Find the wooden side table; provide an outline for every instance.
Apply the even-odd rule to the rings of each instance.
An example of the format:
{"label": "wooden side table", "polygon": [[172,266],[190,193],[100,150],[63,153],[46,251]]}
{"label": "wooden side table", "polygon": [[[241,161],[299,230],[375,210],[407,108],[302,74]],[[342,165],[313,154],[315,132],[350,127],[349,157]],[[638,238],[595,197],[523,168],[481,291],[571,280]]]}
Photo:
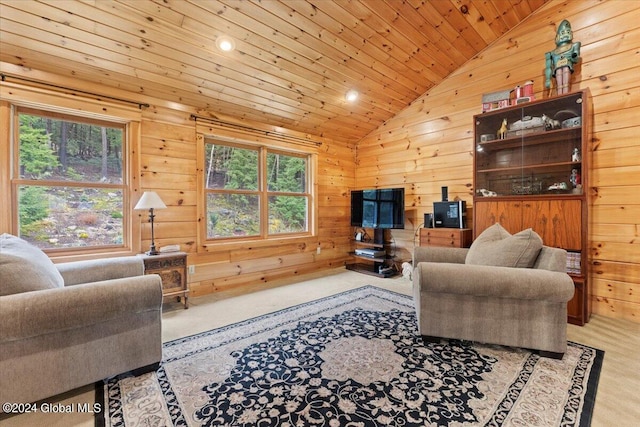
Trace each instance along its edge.
{"label": "wooden side table", "polygon": [[422,228],[420,231],[420,246],[430,246],[449,247],[466,248],[470,246],[472,242],[472,229],[446,228]]}
{"label": "wooden side table", "polygon": [[163,297],[169,297],[176,296],[179,302],[182,297],[184,308],[188,309],[188,294],[189,292],[187,284],[187,254],[183,252],[168,252],[155,255],[138,254],[143,258],[145,270],[145,274],[158,274],[162,279]]}

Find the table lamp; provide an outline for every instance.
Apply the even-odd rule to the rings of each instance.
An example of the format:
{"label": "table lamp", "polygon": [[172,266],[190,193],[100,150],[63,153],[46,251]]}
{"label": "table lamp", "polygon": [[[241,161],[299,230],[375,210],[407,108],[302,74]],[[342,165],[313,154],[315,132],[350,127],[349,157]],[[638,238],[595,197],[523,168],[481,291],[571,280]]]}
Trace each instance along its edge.
{"label": "table lamp", "polygon": [[142,210],[149,209],[149,217],[151,225],[151,243],[150,250],[145,254],[150,255],[158,255],[159,253],[156,249],[155,245],[154,236],[154,209],[163,209],[167,207],[156,192],[144,192],[141,198],[138,202],[134,208],[134,210]]}

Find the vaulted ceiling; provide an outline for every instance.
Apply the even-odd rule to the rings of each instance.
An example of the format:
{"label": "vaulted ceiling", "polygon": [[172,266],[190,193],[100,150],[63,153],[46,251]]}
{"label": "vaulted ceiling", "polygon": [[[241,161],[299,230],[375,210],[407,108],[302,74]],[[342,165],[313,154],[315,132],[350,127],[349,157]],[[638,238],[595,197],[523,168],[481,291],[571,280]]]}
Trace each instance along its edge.
{"label": "vaulted ceiling", "polygon": [[[96,82],[95,93],[107,93],[106,86],[138,93],[141,100],[146,96],[188,105],[201,111],[252,122],[257,122],[336,139],[357,141],[397,113],[543,5],[547,0],[275,0],[250,1],[230,0],[102,0],[86,1],[55,0],[0,0],[0,61],[38,70]],[[224,34],[235,40],[236,49],[226,53],[216,48],[216,39]],[[345,92],[356,89],[361,96],[353,103],[345,101]]]}

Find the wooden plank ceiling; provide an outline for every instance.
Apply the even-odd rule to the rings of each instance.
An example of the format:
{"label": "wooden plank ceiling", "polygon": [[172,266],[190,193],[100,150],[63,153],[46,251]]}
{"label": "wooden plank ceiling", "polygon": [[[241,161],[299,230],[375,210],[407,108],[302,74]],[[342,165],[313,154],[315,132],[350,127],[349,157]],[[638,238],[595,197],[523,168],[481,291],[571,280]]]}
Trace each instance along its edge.
{"label": "wooden plank ceiling", "polygon": [[[227,0],[99,0],[87,1],[53,0],[46,1],[0,0],[0,61],[89,81],[195,107],[202,111],[252,122],[279,126],[304,133],[355,142],[393,116],[544,4],[548,0],[337,0],[273,0],[251,1]],[[226,34],[235,40],[236,50],[226,54],[216,48],[216,38]],[[361,95],[355,103],[345,102],[345,92],[356,89]],[[96,93],[109,94],[107,88],[95,86]]]}

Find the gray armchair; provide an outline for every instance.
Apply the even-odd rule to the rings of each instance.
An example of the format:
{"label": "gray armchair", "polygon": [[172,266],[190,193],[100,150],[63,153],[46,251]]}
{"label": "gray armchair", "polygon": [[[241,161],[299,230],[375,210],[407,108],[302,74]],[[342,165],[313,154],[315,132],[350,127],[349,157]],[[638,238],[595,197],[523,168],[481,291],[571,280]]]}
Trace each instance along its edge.
{"label": "gray armchair", "polygon": [[428,341],[450,338],[538,350],[543,357],[562,358],[566,350],[567,302],[572,298],[574,291],[573,281],[566,273],[566,254],[564,250],[543,246],[538,255],[532,268],[520,268],[497,266],[465,264],[469,249],[457,248],[419,247],[415,249],[414,258],[413,290],[420,334]]}
{"label": "gray armchair", "polygon": [[[59,264],[54,266],[42,252],[13,236],[3,235],[0,239],[0,385],[0,402],[33,402],[131,370],[141,372],[157,368],[162,356],[161,323],[162,289],[160,277],[156,275],[144,275],[143,259],[136,256]],[[46,275],[53,280],[42,280]]]}

